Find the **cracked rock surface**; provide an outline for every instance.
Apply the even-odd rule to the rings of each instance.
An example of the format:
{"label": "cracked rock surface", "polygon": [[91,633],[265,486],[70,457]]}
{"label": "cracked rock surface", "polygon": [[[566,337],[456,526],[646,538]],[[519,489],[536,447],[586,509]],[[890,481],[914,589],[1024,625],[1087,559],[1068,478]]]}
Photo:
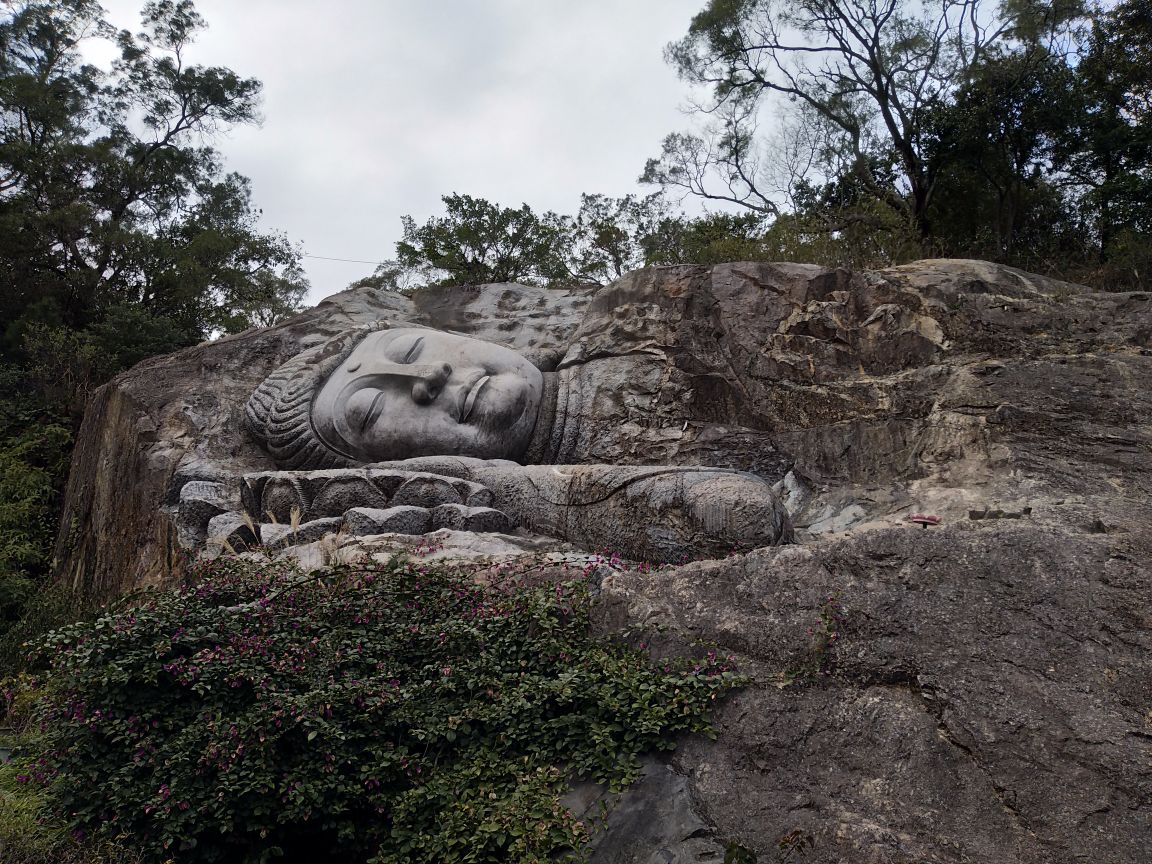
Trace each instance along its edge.
{"label": "cracked rock surface", "polygon": [[766,549],[723,561],[694,563],[666,573],[615,572],[603,583],[600,625],[611,633],[638,624],[658,633],[664,651],[700,638],[734,654],[754,682],[719,710],[717,740],[692,739],[673,757],[703,815],[718,835],[776,861],[782,837],[809,837],[813,845],[795,860],[863,862],[1146,862],[1152,838],[1152,583],[1150,534],[1076,534],[1033,524],[983,522],[926,532],[914,527],[881,529],[800,547]]}
{"label": "cracked rock surface", "polygon": [[[733,654],[753,682],[719,707],[717,740],[691,739],[628,795],[595,850],[598,863],[740,861],[747,850],[763,862],[1058,864],[1075,861],[1146,864],[1152,837],[1152,293],[1095,291],[979,261],[932,260],[856,273],[807,265],[752,263],[640,270],[592,294],[505,286],[437,288],[414,297],[348,291],[289,321],[147,361],[97,391],[78,438],[57,551],[61,579],[101,599],[178,577],[182,563],[179,508],[241,542],[249,529],[233,516],[235,477],[276,467],[241,430],[242,406],[256,384],[286,359],[348,327],[381,317],[453,329],[513,347],[570,376],[572,461],[582,464],[704,466],[749,470],[775,486],[795,525],[798,544],[651,571],[625,569],[603,575],[597,625],[608,633],[641,632],[656,652],[683,653],[697,639]],[[428,543],[428,536],[330,536],[278,552],[309,566]],[[437,557],[576,553],[544,539],[441,530],[450,540]],[[347,510],[354,488],[333,485],[328,498],[308,498],[318,518]],[[297,498],[286,488],[270,488],[259,506],[284,522]]]}

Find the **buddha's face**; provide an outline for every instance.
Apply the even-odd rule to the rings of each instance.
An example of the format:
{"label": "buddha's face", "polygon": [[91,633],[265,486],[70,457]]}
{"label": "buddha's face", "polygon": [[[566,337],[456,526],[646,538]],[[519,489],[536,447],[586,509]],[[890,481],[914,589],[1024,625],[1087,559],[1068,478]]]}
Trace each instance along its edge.
{"label": "buddha's face", "polygon": [[366,337],[325,381],[312,404],[311,415],[314,428],[328,447],[359,462],[372,462],[432,455],[462,455],[483,458],[515,458],[527,448],[536,420],[543,387],[543,375],[520,354],[492,343],[432,330],[407,328],[375,332]]}

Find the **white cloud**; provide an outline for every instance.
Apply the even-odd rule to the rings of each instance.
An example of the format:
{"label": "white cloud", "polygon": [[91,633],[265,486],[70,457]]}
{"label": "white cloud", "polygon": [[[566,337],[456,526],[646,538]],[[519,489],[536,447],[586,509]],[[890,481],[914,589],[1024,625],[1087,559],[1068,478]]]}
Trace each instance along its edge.
{"label": "white cloud", "polygon": [[[403,213],[422,220],[440,211],[439,196],[456,191],[507,203],[572,213],[582,191],[621,195],[640,190],[634,180],[665,134],[687,124],[678,109],[687,92],[661,57],[665,43],[682,36],[705,0],[338,0],[322,4],[301,0],[199,0],[197,7],[210,25],[191,52],[193,62],[224,65],[264,82],[263,127],[234,130],[218,143],[229,169],[250,176],[266,229],[282,231],[314,255],[375,260],[392,256]],[[371,266],[306,259],[314,302],[373,270]],[[137,29],[139,0],[103,0],[115,25]]]}

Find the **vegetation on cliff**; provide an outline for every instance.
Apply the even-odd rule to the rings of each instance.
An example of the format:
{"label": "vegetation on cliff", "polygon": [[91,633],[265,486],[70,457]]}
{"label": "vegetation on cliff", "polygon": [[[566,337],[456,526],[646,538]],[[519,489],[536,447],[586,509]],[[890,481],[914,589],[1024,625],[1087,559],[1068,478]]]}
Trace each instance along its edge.
{"label": "vegetation on cliff", "polygon": [[[824,0],[708,0],[683,39],[668,46],[666,57],[686,81],[698,88],[703,130],[667,136],[659,156],[648,162],[642,179],[669,190],[727,203],[764,217],[767,237],[790,234],[798,249],[818,252],[820,263],[873,264],[908,258],[938,256],[982,258],[1079,280],[1144,284],[1150,258],[1152,186],[1152,90],[1152,5],[1146,0],[1099,3],[1077,0],[961,0],[828,3]],[[772,118],[769,138],[758,135],[757,121]]]}
{"label": "vegetation on cliff", "polygon": [[[696,91],[703,127],[666,136],[659,156],[648,161],[639,181],[659,188],[648,197],[585,195],[575,216],[510,208],[465,195],[444,196],[446,214],[419,225],[407,217],[396,257],[365,283],[404,288],[428,282],[607,282],[631,268],[654,264],[710,264],[739,260],[782,260],[859,268],[882,266],[929,257],[979,258],[1102,287],[1144,287],[1152,260],[1152,6],[1149,0],[1123,0],[1119,3],[957,0],[928,4],[907,0],[838,4],[815,0],[709,0],[682,39],[667,46],[666,58]],[[721,210],[689,219],[673,204],[689,197]]]}
{"label": "vegetation on cliff", "polygon": [[[149,861],[315,861],[339,854],[353,861],[394,862],[579,860],[589,829],[557,800],[573,777],[587,777],[619,788],[637,776],[640,752],[671,747],[674,734],[708,730],[707,711],[739,679],[716,654],[653,666],[645,655],[589,635],[590,595],[584,582],[535,584],[499,571],[481,582],[471,573],[410,560],[368,569],[337,569],[307,576],[275,563],[223,560],[207,566],[186,590],[138,596],[93,621],[52,632],[38,649],[36,679],[15,695],[26,738],[4,771],[77,836],[106,841],[122,836]],[[0,792],[0,803],[11,808],[22,797]]]}

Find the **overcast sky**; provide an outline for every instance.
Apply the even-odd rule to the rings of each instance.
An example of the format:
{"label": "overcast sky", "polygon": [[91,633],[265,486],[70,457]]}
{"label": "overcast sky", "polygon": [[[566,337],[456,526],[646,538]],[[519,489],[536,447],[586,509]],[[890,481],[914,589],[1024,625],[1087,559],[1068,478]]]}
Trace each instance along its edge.
{"label": "overcast sky", "polygon": [[[582,191],[618,196],[645,190],[635,182],[647,158],[657,155],[662,137],[689,124],[679,110],[689,93],[661,57],[665,44],[682,36],[705,0],[327,0],[196,0],[208,27],[192,49],[192,62],[226,66],[263,82],[262,126],[236,129],[217,142],[229,168],[252,179],[254,204],[263,210],[263,228],[284,232],[309,255],[374,261],[393,257],[404,213],[420,222],[442,211],[439,196],[457,191],[510,205],[574,214]],[[313,302],[372,272],[374,266],[305,258]],[[112,24],[137,31],[142,0],[102,0]]]}

